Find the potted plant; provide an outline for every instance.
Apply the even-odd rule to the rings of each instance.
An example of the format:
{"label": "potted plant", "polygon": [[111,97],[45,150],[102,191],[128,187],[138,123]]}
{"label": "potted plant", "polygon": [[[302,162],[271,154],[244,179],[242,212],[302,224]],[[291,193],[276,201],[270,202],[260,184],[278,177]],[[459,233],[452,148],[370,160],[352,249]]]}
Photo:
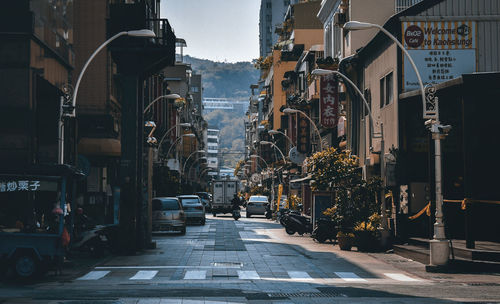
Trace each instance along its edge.
{"label": "potted plant", "polygon": [[355,240],[355,244],[359,250],[357,251],[362,251],[366,252],[373,251],[377,250],[379,246],[378,235],[379,237],[378,231],[379,225],[380,227],[381,217],[376,212],[369,217],[367,221],[363,221],[358,223],[354,228]]}
{"label": "potted plant", "polygon": [[318,58],[316,61],[317,66],[321,69],[336,70],[338,69],[339,59],[337,58],[333,58],[330,56],[329,56],[325,58]]}
{"label": "potted plant", "polygon": [[339,231],[337,234],[337,241],[340,249],[343,250],[349,251],[352,247],[354,242],[355,235],[351,232],[347,232]]}

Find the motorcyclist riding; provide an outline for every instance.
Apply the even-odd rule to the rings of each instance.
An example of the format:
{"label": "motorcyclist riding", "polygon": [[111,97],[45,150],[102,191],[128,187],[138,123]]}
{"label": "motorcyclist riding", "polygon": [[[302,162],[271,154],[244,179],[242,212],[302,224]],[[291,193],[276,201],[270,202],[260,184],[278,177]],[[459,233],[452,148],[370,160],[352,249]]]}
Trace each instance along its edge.
{"label": "motorcyclist riding", "polygon": [[241,202],[236,193],[231,201],[232,205],[232,211],[233,217],[236,221],[237,220],[240,218],[240,208]]}

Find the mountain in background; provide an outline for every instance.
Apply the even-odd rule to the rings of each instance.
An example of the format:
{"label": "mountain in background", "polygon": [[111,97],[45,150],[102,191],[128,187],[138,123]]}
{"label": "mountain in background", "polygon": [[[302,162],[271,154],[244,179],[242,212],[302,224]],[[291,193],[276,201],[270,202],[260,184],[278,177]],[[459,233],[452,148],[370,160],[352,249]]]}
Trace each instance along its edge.
{"label": "mountain in background", "polygon": [[[202,75],[203,97],[224,98],[228,98],[238,100],[248,100],[251,94],[250,85],[258,82],[260,76],[259,71],[249,62],[240,62],[234,63],[216,62],[209,60],[196,58],[188,56],[184,56],[184,62],[191,64],[193,71]],[[203,115],[210,128],[219,129],[220,133],[219,151],[223,153],[223,166],[233,167],[234,168],[238,160],[242,159],[244,154],[239,152],[244,151],[245,128],[244,125],[245,111],[232,111],[219,109],[210,112],[204,111]]]}
{"label": "mountain in background", "polygon": [[251,62],[240,62],[234,63],[216,62],[205,59],[200,59],[186,55],[184,58],[184,62],[191,64],[193,71],[202,75],[203,89],[203,97],[225,98],[244,99],[248,99],[251,93],[250,85],[258,82],[260,74]]}

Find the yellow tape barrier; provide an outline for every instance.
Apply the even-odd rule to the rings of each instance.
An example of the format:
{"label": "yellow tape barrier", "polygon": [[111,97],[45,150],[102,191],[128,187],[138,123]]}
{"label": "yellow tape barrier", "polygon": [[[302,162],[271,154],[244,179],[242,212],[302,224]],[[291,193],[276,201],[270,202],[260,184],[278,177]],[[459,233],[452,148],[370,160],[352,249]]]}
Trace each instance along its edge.
{"label": "yellow tape barrier", "polygon": [[427,216],[430,216],[431,214],[430,205],[431,207],[430,201],[425,207],[416,214],[408,218],[409,220],[413,220],[421,216],[425,212]]}
{"label": "yellow tape barrier", "polygon": [[488,200],[481,200],[465,198],[462,200],[452,200],[444,199],[443,202],[445,202],[450,203],[448,202],[457,203],[461,203],[461,208],[462,210],[466,210],[466,205],[474,202],[479,203],[499,204],[500,204],[500,201]]}

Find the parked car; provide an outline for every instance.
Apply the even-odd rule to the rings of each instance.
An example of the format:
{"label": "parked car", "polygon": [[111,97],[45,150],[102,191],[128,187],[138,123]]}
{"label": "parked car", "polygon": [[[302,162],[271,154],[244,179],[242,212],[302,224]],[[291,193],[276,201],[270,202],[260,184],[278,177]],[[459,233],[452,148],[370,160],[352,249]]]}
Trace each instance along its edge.
{"label": "parked car", "polygon": [[248,218],[252,216],[253,215],[265,215],[267,208],[269,204],[268,197],[266,196],[262,196],[254,195],[249,198],[246,209],[246,217]]}
{"label": "parked car", "polygon": [[209,193],[205,192],[196,192],[195,194],[199,196],[203,205],[204,205],[206,213],[211,211],[211,203],[209,195]]}
{"label": "parked car", "polygon": [[187,222],[196,222],[202,224],[200,225],[205,225],[205,209],[202,203],[200,198],[196,195],[183,195],[176,197],[181,201],[186,217]]}
{"label": "parked car", "polygon": [[160,197],[152,199],[152,232],[178,231],[182,234],[186,234],[186,214],[182,205],[179,199],[175,197]]}

